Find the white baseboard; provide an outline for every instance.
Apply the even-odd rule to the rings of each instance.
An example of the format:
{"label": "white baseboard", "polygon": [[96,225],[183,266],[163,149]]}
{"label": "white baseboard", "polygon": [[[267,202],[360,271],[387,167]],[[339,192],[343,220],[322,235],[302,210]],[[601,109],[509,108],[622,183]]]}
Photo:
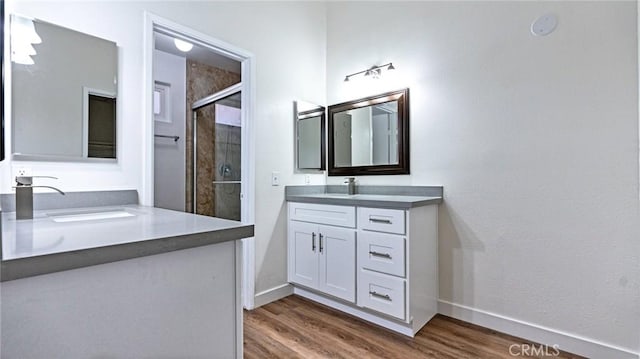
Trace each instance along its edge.
{"label": "white baseboard", "polygon": [[568,333],[492,313],[439,299],[438,306],[438,313],[467,322],[542,344],[551,345],[557,344],[561,350],[594,359],[639,359],[639,353]]}
{"label": "white baseboard", "polygon": [[287,283],[258,293],[257,292],[254,298],[254,307],[250,309],[253,309],[278,300],[293,294],[293,286]]}

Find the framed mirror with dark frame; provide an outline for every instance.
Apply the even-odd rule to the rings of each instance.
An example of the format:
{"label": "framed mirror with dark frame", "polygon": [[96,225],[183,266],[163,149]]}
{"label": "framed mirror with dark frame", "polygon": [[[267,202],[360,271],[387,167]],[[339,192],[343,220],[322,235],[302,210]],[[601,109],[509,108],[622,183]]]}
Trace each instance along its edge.
{"label": "framed mirror with dark frame", "polygon": [[296,147],[295,151],[296,159],[296,168],[299,170],[325,170],[326,157],[325,138],[325,107],[303,101],[294,101],[296,141]]}
{"label": "framed mirror with dark frame", "polygon": [[328,176],[380,175],[410,174],[409,142],[409,88],[329,106],[328,111]]}

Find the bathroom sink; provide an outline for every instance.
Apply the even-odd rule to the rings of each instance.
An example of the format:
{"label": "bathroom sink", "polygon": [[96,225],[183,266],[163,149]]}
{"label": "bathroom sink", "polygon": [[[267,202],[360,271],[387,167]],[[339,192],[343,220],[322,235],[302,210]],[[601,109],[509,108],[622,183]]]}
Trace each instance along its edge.
{"label": "bathroom sink", "polygon": [[72,222],[96,220],[112,219],[130,217],[136,216],[135,215],[124,210],[120,209],[114,209],[112,210],[88,211],[60,212],[61,213],[49,213],[46,215],[55,222],[63,223],[66,222]]}

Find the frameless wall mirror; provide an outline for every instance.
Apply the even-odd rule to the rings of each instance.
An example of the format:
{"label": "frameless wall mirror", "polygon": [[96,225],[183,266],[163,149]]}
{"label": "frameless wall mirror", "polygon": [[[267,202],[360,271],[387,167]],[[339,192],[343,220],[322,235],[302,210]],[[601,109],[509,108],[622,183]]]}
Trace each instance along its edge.
{"label": "frameless wall mirror", "polygon": [[294,104],[294,111],[296,115],[296,156],[297,168],[301,170],[313,169],[318,170],[325,170],[325,107],[302,101],[296,101]]}
{"label": "frameless wall mirror", "polygon": [[0,64],[1,68],[0,91],[0,161],[4,160],[5,156],[4,127],[4,114],[5,110],[4,101],[4,76],[5,72],[4,57],[4,0],[0,0]]}
{"label": "frameless wall mirror", "polygon": [[329,106],[329,139],[328,143],[329,151],[328,172],[329,176],[409,174],[409,90],[405,89]]}
{"label": "frameless wall mirror", "polygon": [[116,119],[118,50],[116,43],[41,21],[12,14],[10,20],[11,99],[12,103],[12,146],[14,159],[37,160],[85,161],[113,161],[116,157]]}

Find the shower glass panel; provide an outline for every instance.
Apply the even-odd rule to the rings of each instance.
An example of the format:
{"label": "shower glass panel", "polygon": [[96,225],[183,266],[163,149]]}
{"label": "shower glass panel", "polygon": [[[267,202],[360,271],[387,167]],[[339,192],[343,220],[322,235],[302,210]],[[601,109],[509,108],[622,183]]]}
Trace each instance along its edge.
{"label": "shower glass panel", "polygon": [[237,92],[228,96],[213,100],[193,110],[195,147],[194,162],[194,193],[195,213],[215,217],[240,221],[241,217],[241,93]]}

